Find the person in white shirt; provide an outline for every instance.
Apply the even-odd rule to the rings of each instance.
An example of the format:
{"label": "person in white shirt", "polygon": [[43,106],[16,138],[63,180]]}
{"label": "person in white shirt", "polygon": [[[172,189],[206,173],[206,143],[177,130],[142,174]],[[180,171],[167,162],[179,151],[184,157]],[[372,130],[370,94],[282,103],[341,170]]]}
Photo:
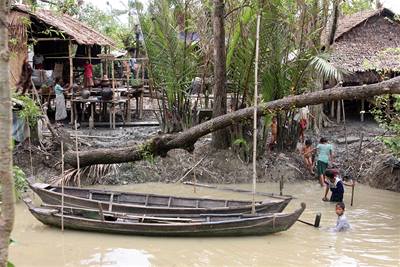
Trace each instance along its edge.
{"label": "person in white shirt", "polygon": [[345,211],[345,204],[342,202],[340,202],[336,204],[336,213],[338,216],[337,222],[335,227],[331,230],[334,232],[342,232],[351,229],[351,227],[344,213]]}

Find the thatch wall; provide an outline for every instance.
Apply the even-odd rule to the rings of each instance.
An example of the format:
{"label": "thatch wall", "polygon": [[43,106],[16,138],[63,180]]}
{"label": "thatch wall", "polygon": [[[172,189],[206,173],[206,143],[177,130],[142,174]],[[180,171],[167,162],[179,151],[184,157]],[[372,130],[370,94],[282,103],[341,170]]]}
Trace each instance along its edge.
{"label": "thatch wall", "polygon": [[11,11],[9,18],[9,47],[11,54],[9,65],[10,67],[10,87],[15,89],[15,86],[19,81],[22,65],[27,56],[28,51],[27,42],[27,38],[26,23],[23,23],[30,19],[28,15],[19,12]]}
{"label": "thatch wall", "polygon": [[379,9],[381,10],[362,12],[346,17],[340,19],[337,32],[335,36],[335,41],[331,48],[331,62],[336,66],[349,72],[345,77],[345,83],[351,84],[370,83],[375,83],[380,81],[385,77],[391,77],[397,75],[400,71],[400,22],[394,19],[394,15],[389,9]]}

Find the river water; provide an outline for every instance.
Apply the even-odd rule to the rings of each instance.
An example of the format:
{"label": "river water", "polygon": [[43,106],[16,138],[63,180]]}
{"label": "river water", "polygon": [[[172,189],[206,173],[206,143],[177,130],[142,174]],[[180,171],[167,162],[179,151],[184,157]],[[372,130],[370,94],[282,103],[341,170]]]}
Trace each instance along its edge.
{"label": "river water", "polygon": [[[17,204],[16,221],[12,237],[16,242],[10,246],[10,260],[18,267],[97,266],[101,267],[132,266],[337,266],[400,266],[400,194],[376,189],[361,185],[356,185],[354,205],[350,207],[350,189],[345,193],[346,213],[352,227],[351,231],[344,233],[331,233],[326,229],[335,225],[336,218],[334,204],[322,202],[322,189],[315,183],[302,183],[298,184],[285,184],[284,194],[293,194],[296,198],[289,205],[286,211],[291,211],[299,207],[300,202],[306,202],[307,208],[300,219],[313,222],[317,212],[322,212],[321,228],[317,229],[298,222],[288,231],[268,236],[252,237],[206,238],[164,238],[114,235],[66,230],[63,234],[59,229],[48,227],[35,220],[23,203]],[[192,187],[183,185],[163,184],[154,183],[113,187],[106,187],[116,190],[169,194],[184,196],[203,196],[236,199],[251,199],[249,195],[198,188],[195,193]],[[278,184],[259,184],[258,191],[278,192]],[[250,185],[235,185],[238,187],[251,189]]]}

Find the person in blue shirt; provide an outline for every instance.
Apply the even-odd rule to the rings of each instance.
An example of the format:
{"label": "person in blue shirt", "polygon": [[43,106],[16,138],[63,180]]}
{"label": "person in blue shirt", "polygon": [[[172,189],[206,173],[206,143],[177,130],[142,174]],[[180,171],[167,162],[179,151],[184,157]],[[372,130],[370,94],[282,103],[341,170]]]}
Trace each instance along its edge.
{"label": "person in blue shirt", "polygon": [[338,216],[337,222],[336,225],[332,230],[334,232],[342,232],[351,229],[351,227],[344,213],[345,211],[345,205],[343,202],[339,202],[338,204],[337,202],[335,209],[336,209],[336,213]]}
{"label": "person in blue shirt", "polygon": [[329,163],[333,161],[333,145],[329,144],[326,138],[321,138],[319,143],[316,148],[317,152],[317,172],[320,182],[321,186],[324,186],[324,175],[325,171],[328,167]]}

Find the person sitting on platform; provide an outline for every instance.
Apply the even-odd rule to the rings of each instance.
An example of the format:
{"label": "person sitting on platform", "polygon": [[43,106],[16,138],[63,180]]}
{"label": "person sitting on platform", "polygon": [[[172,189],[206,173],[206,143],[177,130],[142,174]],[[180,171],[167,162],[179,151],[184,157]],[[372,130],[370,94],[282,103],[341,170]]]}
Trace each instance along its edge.
{"label": "person sitting on platform", "polygon": [[338,204],[337,202],[335,209],[336,209],[336,213],[338,216],[337,222],[336,225],[332,230],[334,232],[342,232],[351,229],[351,227],[344,213],[345,211],[345,205],[343,202],[339,202]]}

